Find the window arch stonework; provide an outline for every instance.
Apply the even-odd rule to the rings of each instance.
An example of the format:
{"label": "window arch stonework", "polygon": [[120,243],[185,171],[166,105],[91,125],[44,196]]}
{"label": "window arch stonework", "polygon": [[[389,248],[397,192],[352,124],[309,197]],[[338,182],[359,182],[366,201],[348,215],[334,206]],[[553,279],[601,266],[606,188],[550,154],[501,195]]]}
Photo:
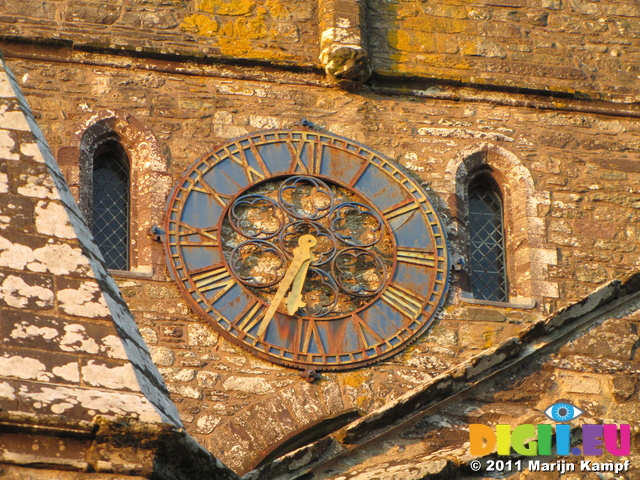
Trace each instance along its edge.
{"label": "window arch stonework", "polygon": [[163,255],[162,246],[148,233],[153,226],[162,224],[166,199],[171,186],[171,179],[168,173],[168,164],[166,156],[161,153],[160,145],[153,133],[136,118],[124,112],[116,110],[103,110],[86,119],[75,132],[70,146],[61,148],[59,152],[59,162],[67,180],[85,218],[90,220],[92,213],[92,188],[93,160],[98,149],[107,142],[116,141],[122,146],[130,162],[130,232],[130,272],[150,276],[163,271]]}
{"label": "window arch stonework", "polygon": [[546,248],[546,224],[545,217],[550,205],[550,192],[536,190],[532,175],[518,157],[504,148],[486,143],[463,149],[449,162],[441,186],[450,212],[449,225],[450,237],[459,258],[459,293],[463,300],[471,297],[469,266],[469,200],[468,196],[469,186],[479,175],[490,175],[499,190],[503,204],[503,215],[508,286],[508,303],[521,306],[531,305],[535,302],[543,310],[550,301],[559,297],[557,282],[549,281],[548,266],[557,264],[557,250]]}

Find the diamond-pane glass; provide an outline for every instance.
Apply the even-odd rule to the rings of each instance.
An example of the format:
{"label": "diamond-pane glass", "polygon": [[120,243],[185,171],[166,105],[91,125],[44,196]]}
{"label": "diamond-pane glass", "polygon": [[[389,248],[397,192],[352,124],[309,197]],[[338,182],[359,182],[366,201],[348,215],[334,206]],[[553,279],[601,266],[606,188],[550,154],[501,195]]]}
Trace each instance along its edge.
{"label": "diamond-pane glass", "polygon": [[108,268],[112,269],[127,270],[129,266],[129,167],[126,154],[120,144],[115,141],[111,141],[95,155],[94,159],[93,178],[93,216],[92,233],[103,254]]}
{"label": "diamond-pane glass", "polygon": [[470,230],[471,244],[470,250],[471,258],[471,285],[474,298],[495,301],[508,301],[508,296],[505,266],[504,243],[501,200],[493,190],[484,186],[476,186],[469,191]]}

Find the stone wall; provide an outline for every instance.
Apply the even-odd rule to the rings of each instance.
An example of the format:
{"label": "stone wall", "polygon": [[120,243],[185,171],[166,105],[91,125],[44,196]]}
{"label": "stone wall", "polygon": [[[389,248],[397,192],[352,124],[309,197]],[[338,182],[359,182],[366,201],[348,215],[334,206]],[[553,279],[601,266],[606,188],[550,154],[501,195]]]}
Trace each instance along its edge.
{"label": "stone wall", "polygon": [[542,90],[571,92],[596,98],[603,97],[637,102],[638,94],[638,66],[640,29],[638,20],[640,8],[636,2],[600,2],[564,0],[488,0],[453,2],[442,0],[431,2],[396,1],[390,2],[375,0],[370,8],[368,21],[374,70],[389,75],[418,75],[463,82]]}
{"label": "stone wall", "polygon": [[[271,445],[315,422],[354,408],[367,413],[482,350],[516,334],[530,323],[638,266],[639,231],[634,226],[640,209],[639,120],[611,107],[606,114],[589,113],[579,101],[537,108],[483,101],[458,102],[408,95],[388,95],[374,89],[355,94],[326,87],[317,74],[291,74],[289,85],[285,75],[261,71],[263,81],[220,78],[204,68],[200,75],[160,72],[151,63],[137,67],[108,65],[108,58],[98,56],[93,65],[12,58],[8,60],[71,184],[77,184],[77,166],[69,155],[87,128],[117,111],[127,111],[126,125],[142,125],[157,144],[156,156],[166,165],[167,180],[154,184],[155,203],[163,205],[173,185],[192,162],[225,140],[258,130],[299,126],[304,118],[331,132],[359,141],[397,161],[432,191],[434,202],[448,229],[453,258],[464,259],[464,215],[460,210],[465,186],[457,184],[473,161],[491,165],[505,181],[505,198],[513,223],[507,223],[508,253],[513,297],[535,302],[535,308],[473,305],[460,300],[461,272],[453,271],[451,293],[442,317],[428,334],[397,356],[368,368],[344,373],[326,373],[312,385],[305,382],[297,372],[260,361],[218,336],[209,325],[192,313],[166,272],[161,244],[149,242],[151,276],[123,275],[117,281],[189,432],[219,458],[237,471],[247,471]],[[144,177],[155,178],[159,168],[141,162],[133,195],[140,195]],[[154,214],[142,209],[140,223],[150,222]]]}
{"label": "stone wall", "polygon": [[[444,0],[426,2],[374,0],[368,8],[360,42],[371,57],[373,70],[378,76],[414,76],[470,84],[562,92],[585,98],[602,98],[626,102],[639,101],[640,9],[636,1],[512,0],[483,0],[455,2]],[[48,2],[37,0],[2,0],[0,4],[2,35],[6,38],[61,44],[81,50],[111,49],[158,56],[166,54],[185,55],[194,59],[231,58],[252,59],[297,66],[320,68],[320,8],[315,1],[267,0],[142,0],[94,2],[71,0]],[[343,12],[333,18],[333,25],[324,25],[322,34],[358,23]],[[351,8],[357,8],[359,2],[352,2]]]}
{"label": "stone wall", "polygon": [[319,52],[315,2],[296,2],[289,0],[146,0],[91,2],[73,0],[58,2],[3,0],[0,4],[2,36],[36,40],[48,39],[45,43],[55,43],[91,49],[115,49],[131,53],[140,52],[201,57],[211,56],[235,58],[248,58],[302,65],[316,65]]}

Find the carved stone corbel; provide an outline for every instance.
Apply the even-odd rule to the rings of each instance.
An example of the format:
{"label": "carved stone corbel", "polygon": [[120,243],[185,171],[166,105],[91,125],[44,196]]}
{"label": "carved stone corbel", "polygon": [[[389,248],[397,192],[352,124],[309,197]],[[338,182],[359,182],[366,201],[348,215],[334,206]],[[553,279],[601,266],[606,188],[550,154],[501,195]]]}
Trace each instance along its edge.
{"label": "carved stone corbel", "polygon": [[321,52],[319,58],[329,78],[345,89],[356,87],[366,82],[372,73],[371,64],[366,44],[366,29],[364,0],[319,0],[319,10],[321,38],[320,42]]}

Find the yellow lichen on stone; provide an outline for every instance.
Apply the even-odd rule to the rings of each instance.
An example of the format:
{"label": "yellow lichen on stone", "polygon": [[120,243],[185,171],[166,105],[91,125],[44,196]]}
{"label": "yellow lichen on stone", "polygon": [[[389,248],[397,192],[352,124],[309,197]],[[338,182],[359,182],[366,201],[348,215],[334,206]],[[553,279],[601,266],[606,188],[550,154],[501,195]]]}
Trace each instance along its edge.
{"label": "yellow lichen on stone", "polygon": [[393,49],[404,52],[433,52],[437,51],[436,47],[435,38],[432,34],[428,33],[402,30],[391,30],[388,34],[388,40],[389,44]]}
{"label": "yellow lichen on stone", "polygon": [[343,379],[344,385],[349,387],[356,388],[360,387],[368,380],[368,376],[358,372],[359,373],[350,373],[344,376]]}
{"label": "yellow lichen on stone", "polygon": [[231,37],[237,41],[266,38],[268,35],[268,29],[264,19],[264,13],[255,18],[240,18],[226,22],[225,24],[220,27],[220,35],[222,36]]}
{"label": "yellow lichen on stone", "polygon": [[465,61],[454,56],[443,55],[435,54],[431,54],[427,55],[419,55],[419,62],[432,66],[443,68],[463,69],[467,70],[471,68],[471,65]]}
{"label": "yellow lichen on stone", "polygon": [[419,4],[412,2],[408,3],[401,3],[393,6],[394,11],[395,9],[397,19],[405,19],[408,17],[414,17],[425,13],[419,8]]}
{"label": "yellow lichen on stone", "polygon": [[265,6],[269,14],[272,18],[281,20],[286,19],[290,19],[292,15],[287,7],[277,0],[266,0]]}
{"label": "yellow lichen on stone", "polygon": [[258,14],[255,18],[241,18],[230,21],[221,26],[219,31],[218,40],[220,52],[224,55],[247,58],[253,58],[269,60],[284,60],[289,59],[291,55],[275,49],[268,48],[268,46],[261,48],[252,41],[269,38],[269,29],[265,21],[265,13],[264,9],[260,8],[256,10]]}
{"label": "yellow lichen on stone", "polygon": [[217,33],[219,26],[216,20],[205,15],[195,14],[184,18],[180,28],[184,31],[191,32],[199,35],[208,36],[213,36]]}
{"label": "yellow lichen on stone", "polygon": [[372,403],[372,399],[370,396],[364,395],[362,396],[358,396],[355,401],[355,404],[358,409],[362,411],[366,411],[370,408]]}
{"label": "yellow lichen on stone", "polygon": [[482,337],[483,337],[484,342],[482,346],[482,348],[490,348],[494,346],[494,340],[496,333],[497,332],[490,331],[483,333]]}
{"label": "yellow lichen on stone", "polygon": [[427,15],[420,15],[418,16],[406,18],[399,26],[401,30],[410,30],[425,33],[460,33],[465,31],[468,25],[465,21],[458,19],[454,19],[443,17],[439,17]]}
{"label": "yellow lichen on stone", "polygon": [[465,7],[457,5],[435,5],[430,12],[432,15],[437,16],[456,19],[464,19],[468,18],[467,11]]}
{"label": "yellow lichen on stone", "polygon": [[[204,36],[215,37],[222,55],[244,58],[251,58],[269,60],[285,60],[290,59],[291,55],[276,49],[272,49],[265,42],[269,37],[272,31],[267,22],[267,9],[261,6],[257,7],[253,0],[236,0],[232,1],[216,0],[203,0],[197,5],[200,10],[221,15],[239,15],[241,18],[231,19],[219,23],[219,19],[203,14],[195,14],[185,17],[180,26],[182,30]],[[284,7],[275,0],[268,1],[277,16],[288,14]],[[262,44],[255,40],[263,40]],[[246,16],[249,12],[252,16]]]}
{"label": "yellow lichen on stone", "polygon": [[197,5],[197,9],[203,12],[222,15],[231,15],[236,16],[243,15],[247,15],[252,12],[256,5],[255,1],[251,0],[201,0]]}

